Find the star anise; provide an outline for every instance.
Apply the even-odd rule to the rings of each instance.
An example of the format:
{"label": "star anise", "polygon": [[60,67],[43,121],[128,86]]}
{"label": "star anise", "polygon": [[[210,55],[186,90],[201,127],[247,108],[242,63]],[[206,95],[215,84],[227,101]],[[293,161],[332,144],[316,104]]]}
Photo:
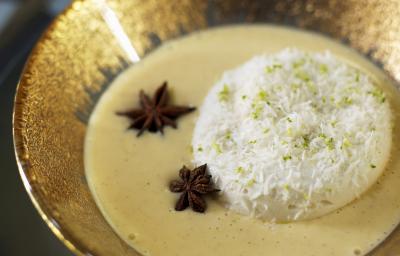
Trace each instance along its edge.
{"label": "star anise", "polygon": [[198,167],[191,171],[191,170],[184,166],[180,169],[179,174],[181,180],[175,180],[170,183],[170,191],[177,193],[182,193],[180,197],[175,206],[175,211],[181,211],[185,209],[189,206],[196,212],[204,212],[206,208],[206,202],[201,196],[213,192],[218,192],[219,190],[213,187],[211,180],[211,175],[206,174],[207,165],[205,164]]}
{"label": "star anise", "polygon": [[195,110],[195,107],[191,107],[170,105],[167,104],[168,100],[167,82],[164,82],[156,91],[152,99],[146,94],[141,90],[139,95],[141,108],[135,109],[130,110],[125,112],[117,112],[118,115],[126,116],[132,120],[132,122],[128,129],[137,129],[140,131],[136,134],[139,136],[146,130],[151,132],[155,132],[160,131],[163,135],[163,128],[168,125],[174,127],[172,128],[177,128],[177,125],[175,121],[180,116]]}

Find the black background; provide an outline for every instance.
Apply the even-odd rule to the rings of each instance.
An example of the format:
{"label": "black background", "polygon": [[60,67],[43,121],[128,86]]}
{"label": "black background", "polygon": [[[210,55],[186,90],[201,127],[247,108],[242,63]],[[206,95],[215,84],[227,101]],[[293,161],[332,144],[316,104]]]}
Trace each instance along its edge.
{"label": "black background", "polygon": [[[44,2],[36,2],[41,6],[33,12],[23,16],[23,24],[15,25],[18,21],[13,18],[9,25],[15,26],[7,33],[7,29],[0,34],[0,256],[15,256],[26,255],[39,256],[56,255],[62,256],[73,255],[53,234],[41,218],[31,202],[24,188],[17,169],[13,148],[12,135],[12,113],[15,90],[23,66],[30,51],[41,34],[52,20],[58,11],[54,11],[44,8]],[[61,8],[68,4],[68,1],[62,1]],[[20,1],[22,5],[29,1]]]}

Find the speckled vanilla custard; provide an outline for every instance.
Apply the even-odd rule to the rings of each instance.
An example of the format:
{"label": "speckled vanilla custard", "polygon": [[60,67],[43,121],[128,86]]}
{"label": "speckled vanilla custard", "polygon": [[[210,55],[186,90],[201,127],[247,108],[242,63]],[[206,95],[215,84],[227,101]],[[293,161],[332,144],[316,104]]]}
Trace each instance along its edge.
{"label": "speckled vanilla custard", "polygon": [[[311,33],[279,27],[260,25],[256,26],[232,26],[209,30],[167,43],[121,74],[101,97],[90,119],[85,142],[85,171],[91,191],[104,216],[120,237],[144,255],[186,256],[206,255],[257,256],[261,255],[338,256],[365,255],[385,238],[400,221],[400,164],[398,143],[400,131],[400,97],[392,84],[378,68],[351,50],[329,39]],[[315,159],[332,156],[335,163],[330,163],[327,157],[320,172],[315,168],[314,180],[323,178],[330,169],[338,171],[334,164],[343,164],[350,173],[342,177],[347,183],[334,184],[332,196],[315,197],[318,193],[304,193],[304,189],[298,190],[299,201],[290,193],[287,197],[296,202],[319,202],[327,198],[334,205],[332,209],[324,208],[315,212],[318,217],[307,220],[312,215],[300,214],[295,222],[273,223],[269,215],[252,217],[250,211],[238,214],[236,210],[227,208],[226,195],[232,191],[224,186],[220,196],[206,197],[208,209],[203,215],[189,210],[175,212],[174,206],[179,194],[169,192],[169,183],[178,177],[178,171],[184,164],[191,168],[199,162],[208,161],[219,186],[223,171],[231,171],[240,177],[250,171],[247,165],[239,165],[238,159],[232,159],[232,168],[221,169],[220,175],[213,167],[218,155],[211,155],[221,150],[220,157],[228,148],[219,140],[226,139],[244,142],[249,151],[263,149],[276,144],[277,151],[276,168],[293,170],[293,174],[303,169],[302,152],[308,160],[315,149]],[[145,132],[141,137],[136,137],[136,131],[128,130],[131,121],[114,113],[139,106],[138,94],[141,89],[151,95],[164,80],[168,80],[172,104],[197,106],[199,110],[177,119],[178,129],[165,128],[164,135]],[[297,83],[270,85],[261,79],[257,84],[262,90],[243,84],[246,91],[237,90],[233,79],[229,81],[224,72],[241,73],[256,60],[261,62],[259,73],[276,82],[281,74],[292,74],[292,66],[296,57],[304,58],[303,69],[310,78],[299,72],[293,79]],[[212,114],[217,116],[223,104],[237,103],[248,120],[249,134],[241,134],[247,129],[232,129],[231,123],[209,126],[216,131],[201,131],[200,125],[207,111],[207,103],[214,92],[219,105]],[[283,110],[275,113],[278,119],[270,122],[273,127],[251,128],[269,118],[268,100],[275,107],[281,97]],[[319,111],[332,111],[337,108],[337,120],[325,120],[319,124],[313,117],[320,117]],[[296,180],[287,175],[288,184],[276,183],[280,192],[296,190]],[[387,109],[390,104],[393,128],[391,147],[387,123]],[[313,79],[328,76],[334,87],[322,86]],[[278,212],[273,214],[290,220],[295,218],[295,214]],[[362,145],[363,139],[380,152],[372,153]],[[345,120],[358,119],[361,125],[347,127]],[[337,72],[346,81],[338,85],[332,71]],[[359,198],[336,210],[336,208],[353,199],[356,194],[362,194]],[[205,136],[222,132],[216,141]],[[368,110],[370,106],[383,115],[378,117]],[[251,187],[252,179],[240,179],[242,183]],[[330,192],[327,183],[322,179],[322,189]],[[204,156],[198,153],[199,144],[203,144]],[[285,103],[286,97],[293,97],[293,104]],[[348,178],[354,176],[358,184],[352,184]],[[271,55],[281,62],[272,64]],[[324,94],[329,108],[322,105]],[[232,132],[221,129],[228,124]],[[337,93],[331,103],[330,93]],[[386,163],[388,150],[391,156],[390,161]],[[349,163],[358,158],[361,163]],[[339,200],[336,196],[342,196],[347,200]],[[255,74],[252,67],[248,75]],[[239,97],[232,102],[230,96]],[[351,133],[361,132],[362,137]],[[205,134],[201,139],[195,134]],[[371,138],[363,137],[370,132]],[[287,52],[288,47],[296,52]]]}
{"label": "speckled vanilla custard", "polygon": [[383,92],[375,86],[366,74],[340,61],[328,52],[320,53],[306,53],[296,49],[286,49],[276,54],[257,56],[233,70],[225,72],[222,77],[210,91],[200,111],[200,117],[196,124],[193,138],[194,156],[195,164],[207,163],[216,185],[221,189],[222,199],[229,208],[240,213],[272,221],[290,221],[321,216],[344,205],[358,197],[374,183],[383,171],[389,157],[392,139],[391,122],[391,111]]}

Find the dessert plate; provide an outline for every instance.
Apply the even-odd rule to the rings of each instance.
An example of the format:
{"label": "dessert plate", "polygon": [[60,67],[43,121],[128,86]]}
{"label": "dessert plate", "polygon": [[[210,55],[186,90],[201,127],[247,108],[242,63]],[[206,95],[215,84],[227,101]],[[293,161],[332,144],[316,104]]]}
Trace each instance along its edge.
{"label": "dessert plate", "polygon": [[[88,119],[99,97],[115,77],[129,66],[137,62],[162,43],[194,31],[230,24],[266,23],[284,25],[321,33],[340,41],[364,55],[381,68],[397,85],[400,79],[400,28],[400,3],[387,0],[356,1],[314,1],[310,0],[278,1],[242,1],[236,0],[222,1],[172,1],[168,0],[128,1],[118,0],[100,1],[88,0],[74,2],[47,30],[31,54],[21,78],[16,95],[14,113],[14,134],[15,150],[22,180],[35,206],[51,229],[68,248],[78,255],[140,255],[115,234],[98,209],[90,193],[85,176],[83,162],[83,145]],[[400,255],[400,229],[396,228],[390,236],[369,255]]]}

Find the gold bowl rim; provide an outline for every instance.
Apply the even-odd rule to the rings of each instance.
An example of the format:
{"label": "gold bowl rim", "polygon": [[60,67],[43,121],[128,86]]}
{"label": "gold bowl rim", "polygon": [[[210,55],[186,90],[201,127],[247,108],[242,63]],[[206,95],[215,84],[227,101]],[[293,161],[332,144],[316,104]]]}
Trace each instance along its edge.
{"label": "gold bowl rim", "polygon": [[61,228],[58,224],[52,221],[52,214],[46,210],[45,204],[42,202],[42,198],[39,192],[33,187],[32,187],[27,174],[30,168],[29,165],[23,165],[24,159],[29,158],[22,142],[23,135],[22,137],[21,129],[17,129],[16,126],[17,121],[21,114],[22,101],[20,103],[21,95],[21,83],[23,76],[30,68],[32,64],[32,56],[36,54],[40,45],[46,37],[51,33],[62,17],[68,15],[69,12],[73,11],[72,6],[75,1],[72,1],[57,17],[53,19],[41,35],[29,55],[24,65],[16,87],[16,91],[14,99],[14,105],[12,117],[12,133],[14,145],[14,151],[19,172],[22,181],[25,189],[29,197],[40,216],[44,221],[56,237],[72,252],[77,255],[85,255],[84,250],[84,246],[72,238],[64,231]]}

